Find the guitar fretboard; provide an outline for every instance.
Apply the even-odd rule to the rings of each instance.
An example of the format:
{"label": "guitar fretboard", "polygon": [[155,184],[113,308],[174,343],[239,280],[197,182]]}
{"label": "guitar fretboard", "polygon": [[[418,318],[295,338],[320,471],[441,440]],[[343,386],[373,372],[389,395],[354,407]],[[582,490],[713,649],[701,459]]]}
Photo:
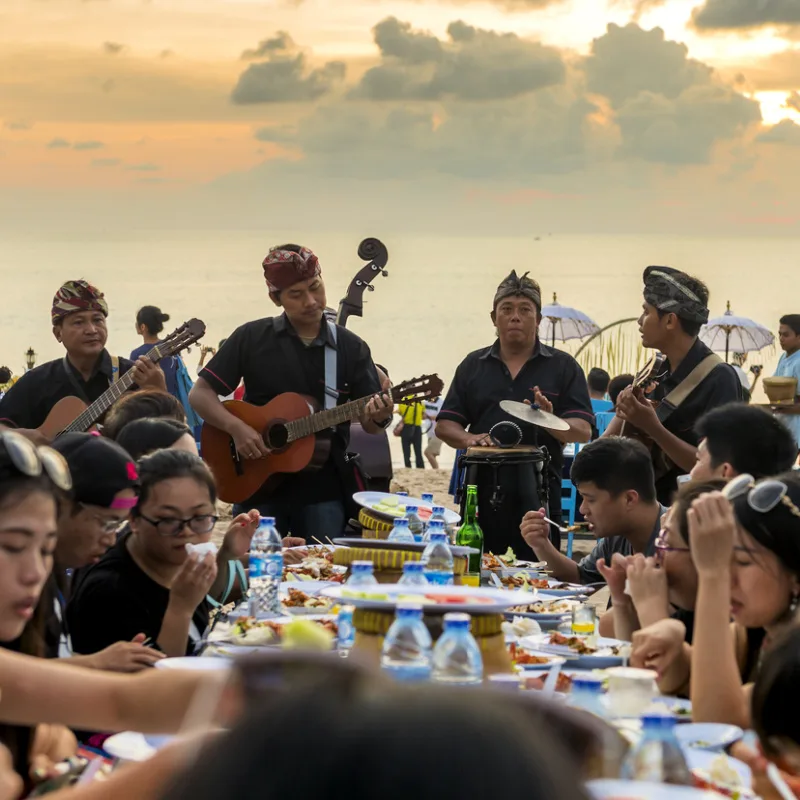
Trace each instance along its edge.
{"label": "guitar fretboard", "polygon": [[[130,369],[114,383],[96,400],[92,403],[71,423],[64,428],[59,434],[88,431],[134,383],[133,373]],[[144,356],[154,362],[160,361],[164,356],[159,349],[159,345],[156,345]]]}
{"label": "guitar fretboard", "polygon": [[322,411],[286,424],[289,442],[295,441],[343,423],[356,420],[362,415],[371,397],[366,397],[340,405],[328,410]]}

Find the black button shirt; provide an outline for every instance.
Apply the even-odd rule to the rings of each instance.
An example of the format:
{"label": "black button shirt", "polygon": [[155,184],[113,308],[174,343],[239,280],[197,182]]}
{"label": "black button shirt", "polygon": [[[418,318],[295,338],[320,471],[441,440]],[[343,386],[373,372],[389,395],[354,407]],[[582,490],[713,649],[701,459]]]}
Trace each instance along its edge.
{"label": "black button shirt", "polygon": [[[0,423],[9,423],[22,428],[38,428],[44,423],[49,413],[58,401],[69,396],[77,396],[88,404],[99,398],[110,386],[113,376],[112,356],[104,349],[92,374],[86,382],[77,370],[63,358],[43,364],[24,374],[9,390],[0,401]],[[119,377],[132,368],[132,362],[124,358],[119,358]]]}
{"label": "black button shirt", "polygon": [[[696,422],[708,411],[730,402],[743,401],[743,387],[732,365],[723,363],[716,366],[695,390],[663,421],[664,427],[681,440],[696,447],[700,440],[695,431]],[[673,374],[667,360],[665,367],[667,373],[649,396],[655,402],[661,401],[687,377],[712,351],[698,339]],[[656,485],[659,502],[668,506],[677,487],[677,478],[686,471],[676,466],[665,475],[657,480]]]}
{"label": "black button shirt", "polygon": [[[236,329],[219,351],[199,374],[220,395],[231,394],[243,379],[245,388],[244,401],[256,405],[264,405],[282,393],[293,392],[313,397],[322,409],[324,405],[325,371],[325,345],[330,343],[327,324],[321,324],[320,333],[310,345],[304,344],[284,313],[275,318],[266,318],[247,323]],[[337,326],[337,405],[381,392],[379,379],[367,344],[352,332]],[[322,502],[342,499],[342,487],[336,467],[349,442],[349,422],[338,426],[332,449],[332,457],[321,470],[285,476],[280,488],[280,497],[287,502]],[[257,494],[246,502],[252,504],[268,499]]]}
{"label": "black button shirt", "polygon": [[500,409],[499,403],[504,400],[534,402],[534,387],[538,387],[553,405],[553,413],[563,419],[580,418],[593,425],[594,417],[585,376],[582,369],[573,357],[565,352],[550,348],[537,341],[533,354],[514,379],[500,357],[499,342],[470,354],[459,365],[437,420],[448,420],[458,423],[474,434],[488,432],[497,422],[510,421],[518,423],[523,433],[522,444],[546,446],[551,456],[550,475],[550,512],[557,513],[560,508],[561,485],[563,462],[563,445],[544,429],[521,422]]}

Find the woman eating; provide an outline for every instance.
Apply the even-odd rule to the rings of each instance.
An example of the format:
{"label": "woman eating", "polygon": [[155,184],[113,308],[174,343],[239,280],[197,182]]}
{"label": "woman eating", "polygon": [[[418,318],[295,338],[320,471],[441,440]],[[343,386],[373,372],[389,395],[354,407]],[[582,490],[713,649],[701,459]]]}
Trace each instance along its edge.
{"label": "woman eating", "polygon": [[741,475],[726,486],[725,491],[708,494],[695,500],[688,515],[693,560],[698,574],[698,585],[691,670],[691,696],[695,721],[715,721],[749,727],[751,684],[757,675],[763,651],[793,620],[800,596],[800,480],[794,472],[756,483],[750,475]]}
{"label": "woman eating", "polygon": [[209,552],[199,557],[187,551],[187,544],[198,545],[209,541],[216,522],[216,488],[210,471],[197,456],[178,450],[161,450],[140,461],[140,501],[132,512],[129,532],[96,564],[81,576],[68,607],[67,616],[75,649],[82,653],[94,653],[120,640],[130,640],[142,632],[166,655],[174,657],[192,653],[208,623],[210,607],[207,597],[217,576],[216,557]]}

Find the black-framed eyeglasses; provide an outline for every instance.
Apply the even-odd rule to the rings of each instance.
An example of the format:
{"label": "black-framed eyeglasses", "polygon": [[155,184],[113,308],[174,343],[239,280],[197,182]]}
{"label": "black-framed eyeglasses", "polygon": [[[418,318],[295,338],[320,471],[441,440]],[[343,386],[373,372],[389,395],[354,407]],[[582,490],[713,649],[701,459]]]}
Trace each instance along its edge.
{"label": "black-framed eyeglasses", "polygon": [[787,484],[777,479],[766,479],[757,483],[751,474],[741,474],[728,483],[722,491],[723,495],[730,501],[746,496],[748,505],[752,510],[762,514],[769,513],[782,504],[795,516],[800,518],[800,509],[792,500],[788,493],[789,489]]}
{"label": "black-framed eyeglasses", "polygon": [[193,533],[200,534],[205,534],[211,532],[214,528],[218,520],[217,515],[198,515],[187,519],[175,518],[171,518],[151,519],[139,513],[139,517],[154,527],[161,536],[178,536],[187,526]]}
{"label": "black-framed eyeglasses", "polygon": [[3,445],[13,467],[20,473],[28,477],[38,477],[45,473],[55,486],[61,490],[67,492],[72,488],[72,481],[68,464],[62,455],[50,447],[36,447],[25,436],[13,431],[2,431],[0,435],[0,441]]}
{"label": "black-framed eyeglasses", "polygon": [[94,510],[96,507],[79,502],[78,504],[82,510],[87,511],[97,523],[104,533],[116,533],[122,529],[127,523],[127,518],[123,519],[115,518],[108,518]]}

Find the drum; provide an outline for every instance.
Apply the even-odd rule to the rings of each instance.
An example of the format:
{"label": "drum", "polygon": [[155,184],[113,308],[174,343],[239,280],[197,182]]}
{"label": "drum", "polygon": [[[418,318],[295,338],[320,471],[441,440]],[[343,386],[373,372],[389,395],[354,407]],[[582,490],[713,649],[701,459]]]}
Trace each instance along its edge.
{"label": "drum", "polygon": [[508,547],[519,547],[520,540],[519,526],[523,515],[528,511],[548,507],[548,471],[550,460],[547,448],[524,445],[518,445],[513,447],[471,447],[459,459],[459,467],[465,471],[465,478],[456,501],[460,503],[462,519],[465,513],[466,494],[463,486],[474,485],[478,486],[478,503],[480,524],[484,534],[485,550],[503,554]]}

